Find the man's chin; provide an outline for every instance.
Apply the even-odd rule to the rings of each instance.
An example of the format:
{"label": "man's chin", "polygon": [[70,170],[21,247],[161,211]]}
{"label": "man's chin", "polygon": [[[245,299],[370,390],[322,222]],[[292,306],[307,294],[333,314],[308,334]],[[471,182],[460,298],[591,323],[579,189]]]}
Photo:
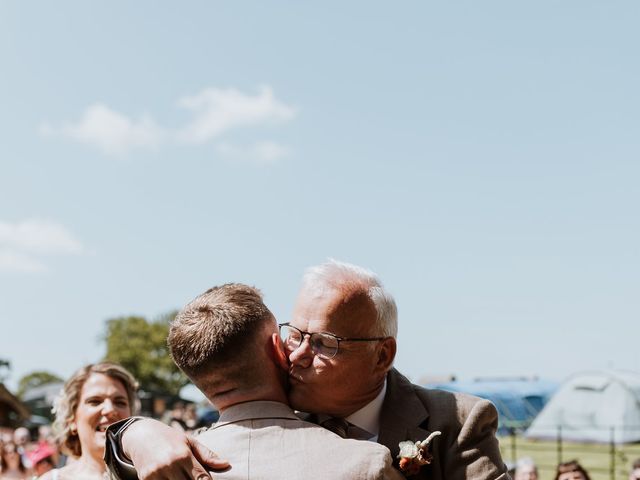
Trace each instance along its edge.
{"label": "man's chin", "polygon": [[295,410],[308,413],[324,413],[322,406],[318,403],[316,395],[308,389],[302,388],[292,388],[288,394],[289,405]]}
{"label": "man's chin", "polygon": [[305,401],[306,398],[310,398],[304,394],[303,390],[299,385],[297,386],[292,383],[290,389],[288,393],[288,400],[291,407],[295,410],[306,412],[309,412],[308,407],[310,402]]}

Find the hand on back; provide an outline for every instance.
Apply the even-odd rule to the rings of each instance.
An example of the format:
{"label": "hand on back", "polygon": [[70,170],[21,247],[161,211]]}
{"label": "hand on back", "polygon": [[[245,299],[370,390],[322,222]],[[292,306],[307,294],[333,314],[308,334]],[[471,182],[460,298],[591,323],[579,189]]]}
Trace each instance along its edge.
{"label": "hand on back", "polygon": [[132,461],[137,471],[140,480],[155,480],[188,479],[199,480],[212,478],[208,470],[221,470],[229,467],[228,462],[219,459],[217,455],[201,444],[193,437],[177,429],[172,428],[158,421],[147,419],[131,424],[122,438],[123,451]]}

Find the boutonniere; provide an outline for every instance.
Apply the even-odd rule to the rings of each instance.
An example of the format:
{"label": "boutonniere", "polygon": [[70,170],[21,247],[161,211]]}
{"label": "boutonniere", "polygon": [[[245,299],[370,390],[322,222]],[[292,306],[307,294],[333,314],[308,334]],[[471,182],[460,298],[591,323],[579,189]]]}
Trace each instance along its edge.
{"label": "boutonniere", "polygon": [[433,460],[433,456],[430,450],[431,443],[437,436],[441,435],[441,431],[433,431],[425,440],[413,442],[409,440],[400,442],[399,444],[400,450],[397,458],[400,459],[399,464],[400,470],[408,476],[416,475],[422,466],[430,464]]}

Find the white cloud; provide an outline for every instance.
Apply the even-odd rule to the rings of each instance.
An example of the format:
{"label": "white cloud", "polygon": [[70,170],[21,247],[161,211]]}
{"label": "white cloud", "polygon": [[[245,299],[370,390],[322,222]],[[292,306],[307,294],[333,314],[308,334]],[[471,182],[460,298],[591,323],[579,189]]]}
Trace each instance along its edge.
{"label": "white cloud", "polygon": [[75,255],[84,254],[86,250],[80,241],[68,230],[63,226],[55,222],[46,220],[31,219],[13,223],[0,221],[0,271],[7,271],[32,273],[45,272],[47,268],[41,257],[47,255]]}
{"label": "white cloud", "polygon": [[[162,128],[150,115],[145,115],[135,120],[100,103],[93,104],[87,108],[78,122],[54,126],[44,122],[40,127],[40,133],[44,136],[60,136],[97,147],[107,154],[122,155],[133,149],[152,149],[164,144],[200,145],[221,137],[230,131],[244,128],[273,125],[291,120],[297,115],[297,109],[278,100],[269,86],[261,86],[255,95],[245,93],[233,88],[222,89],[213,87],[207,88],[194,95],[180,98],[177,103],[178,107],[186,109],[192,113],[192,117],[185,125],[175,128]],[[264,142],[255,145],[252,156],[265,161],[273,161],[285,155],[288,149],[273,142]],[[225,151],[225,146],[216,148]]]}
{"label": "white cloud", "polygon": [[271,88],[263,85],[256,96],[247,95],[233,88],[226,89],[208,88],[196,95],[182,98],[178,101],[178,106],[191,110],[196,114],[192,122],[178,132],[178,139],[187,143],[201,144],[219,136],[226,131],[236,128],[270,124],[292,120],[296,114],[296,109],[283,103],[276,99]]}
{"label": "white cloud", "polygon": [[0,249],[0,271],[7,271],[31,273],[37,273],[46,271],[46,266],[41,262],[29,255],[10,250]]}
{"label": "white cloud", "polygon": [[164,133],[151,117],[144,115],[139,120],[134,120],[99,103],[95,103],[87,108],[79,122],[74,124],[66,124],[59,128],[53,127],[46,123],[41,126],[40,131],[43,135],[60,135],[84,143],[94,145],[102,149],[105,153],[119,155],[123,154],[134,148],[154,148],[159,146],[163,139]]}
{"label": "white cloud", "polygon": [[0,248],[9,249],[13,251],[34,253],[39,254],[80,254],[84,252],[84,248],[80,241],[75,238],[66,228],[54,222],[45,220],[26,220],[14,224],[0,221]]}
{"label": "white cloud", "polygon": [[240,146],[227,143],[220,143],[216,145],[216,152],[224,158],[235,161],[243,161],[261,164],[273,164],[290,154],[290,148],[272,141],[265,141],[248,146]]}

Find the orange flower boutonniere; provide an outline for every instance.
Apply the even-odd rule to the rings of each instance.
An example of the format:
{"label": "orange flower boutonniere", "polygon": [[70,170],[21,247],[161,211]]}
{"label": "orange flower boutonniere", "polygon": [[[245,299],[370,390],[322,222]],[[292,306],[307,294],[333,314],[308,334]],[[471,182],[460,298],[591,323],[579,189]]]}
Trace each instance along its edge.
{"label": "orange flower boutonniere", "polygon": [[430,450],[431,443],[437,436],[441,435],[441,431],[433,431],[425,440],[413,442],[408,440],[399,443],[400,450],[397,458],[400,459],[399,464],[400,470],[408,476],[416,475],[422,466],[430,464],[433,460],[433,456]]}

